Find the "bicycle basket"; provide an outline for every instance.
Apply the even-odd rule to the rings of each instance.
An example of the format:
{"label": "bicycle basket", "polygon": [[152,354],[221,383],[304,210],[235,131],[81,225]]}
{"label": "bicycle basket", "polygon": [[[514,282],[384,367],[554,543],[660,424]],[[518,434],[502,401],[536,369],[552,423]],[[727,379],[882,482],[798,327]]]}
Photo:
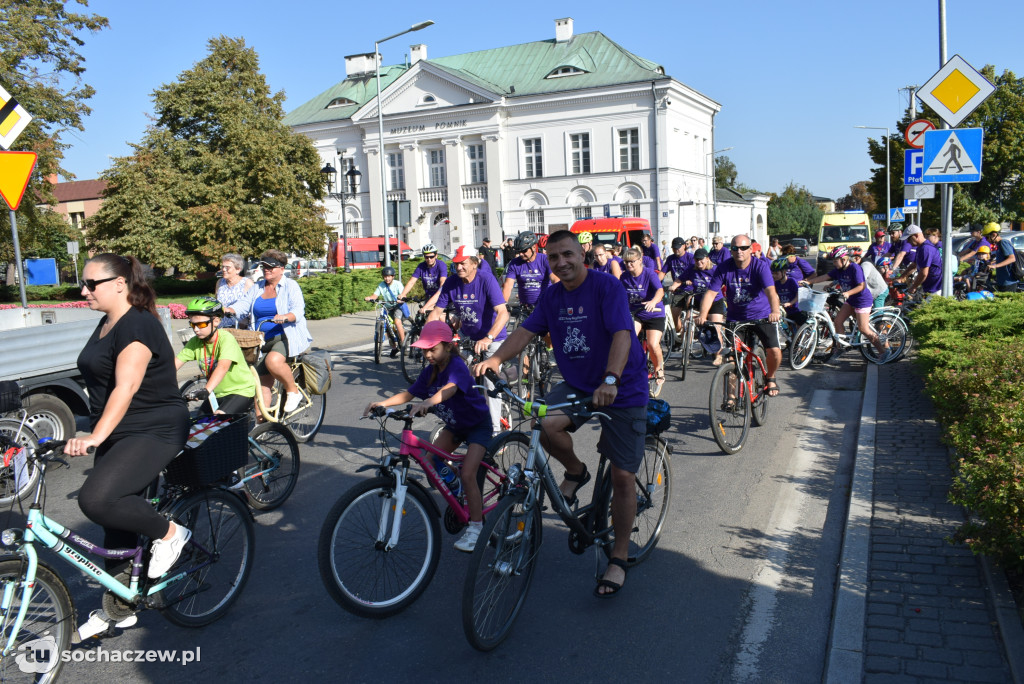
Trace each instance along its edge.
{"label": "bicycle basket", "polygon": [[817,291],[810,288],[801,287],[798,291],[798,304],[800,311],[808,313],[823,312],[828,298],[828,293]]}
{"label": "bicycle basket", "polygon": [[647,408],[647,435],[658,435],[663,432],[670,426],[671,420],[671,414],[670,405],[666,401],[658,399],[650,399]]}
{"label": "bicycle basket", "polygon": [[258,359],[259,349],[262,344],[262,337],[259,332],[234,328],[222,328],[234,336],[242,351],[245,359],[248,364],[253,365],[257,363]]}
{"label": "bicycle basket", "polygon": [[204,416],[196,420],[190,429],[183,452],[169,463],[165,472],[166,484],[193,487],[201,487],[223,479],[246,464],[248,459],[248,440],[249,418],[248,414]]}
{"label": "bicycle basket", "polygon": [[2,381],[0,384],[0,414],[16,410],[22,407],[20,387],[16,381]]}
{"label": "bicycle basket", "polygon": [[310,393],[316,395],[326,394],[331,386],[331,357],[329,351],[318,350],[302,354],[299,359],[302,369],[302,379],[305,389]]}

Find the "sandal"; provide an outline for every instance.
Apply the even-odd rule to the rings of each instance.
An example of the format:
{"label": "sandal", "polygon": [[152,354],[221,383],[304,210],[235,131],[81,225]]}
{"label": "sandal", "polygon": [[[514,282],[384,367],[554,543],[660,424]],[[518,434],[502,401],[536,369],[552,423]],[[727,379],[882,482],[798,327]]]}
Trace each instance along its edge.
{"label": "sandal", "polygon": [[780,391],[777,383],[774,377],[766,378],[766,383],[764,389],[768,397],[777,397]]}
{"label": "sandal", "polygon": [[584,463],[584,469],[582,473],[575,475],[569,474],[567,471],[564,475],[564,480],[575,483],[575,487],[569,496],[563,495],[567,506],[571,507],[575,505],[578,500],[577,493],[584,485],[590,481],[591,476]]}
{"label": "sandal", "polygon": [[723,362],[723,358],[721,353],[717,353],[719,354],[715,354],[712,364],[714,366],[721,366]]}
{"label": "sandal", "polygon": [[665,382],[665,375],[663,370],[659,370],[655,377],[655,385],[654,389],[650,393],[654,398],[659,396]]}
{"label": "sandal", "polygon": [[[625,580],[625,576],[628,571],[628,567],[627,562],[622,559],[611,557],[608,564],[610,566],[614,565],[622,569],[624,574],[623,583],[617,583],[603,578],[599,579],[593,593],[595,597],[603,599],[611,598],[617,595],[622,588]],[[599,591],[603,588],[607,588],[611,591],[603,592]]]}

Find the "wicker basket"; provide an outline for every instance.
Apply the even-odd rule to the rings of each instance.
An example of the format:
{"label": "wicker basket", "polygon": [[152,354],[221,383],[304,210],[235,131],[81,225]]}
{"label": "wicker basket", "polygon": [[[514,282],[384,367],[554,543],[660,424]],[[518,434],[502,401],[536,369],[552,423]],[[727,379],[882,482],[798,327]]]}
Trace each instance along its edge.
{"label": "wicker basket", "polygon": [[20,387],[16,381],[2,381],[0,384],[0,414],[14,411],[22,407]]}
{"label": "wicker basket", "polygon": [[168,484],[192,487],[202,487],[226,478],[234,471],[246,465],[248,458],[248,436],[249,418],[248,414],[206,416],[196,421],[190,431],[189,443],[197,442],[196,432],[211,431],[210,424],[217,424],[209,435],[195,446],[187,448],[167,465],[164,479]]}

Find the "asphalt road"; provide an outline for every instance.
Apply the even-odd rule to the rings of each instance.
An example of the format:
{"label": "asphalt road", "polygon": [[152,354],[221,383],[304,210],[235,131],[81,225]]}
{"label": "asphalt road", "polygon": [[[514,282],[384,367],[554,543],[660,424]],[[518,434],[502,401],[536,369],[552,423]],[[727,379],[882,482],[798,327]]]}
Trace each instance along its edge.
{"label": "asphalt road", "polygon": [[[81,659],[99,646],[108,651],[147,649],[199,650],[197,663],[68,662],[64,676],[75,681],[299,681],[313,677],[347,681],[536,680],[603,681],[630,678],[695,682],[819,682],[822,677],[860,401],[864,361],[857,355],[845,355],[837,367],[779,372],[782,395],[771,403],[769,425],[753,429],[746,447],[734,456],[722,455],[708,432],[707,393],[712,367],[706,361],[692,365],[686,383],[670,378],[662,395],[673,406],[673,424],[665,435],[672,446],[673,489],[670,513],[659,545],[648,561],[630,572],[621,595],[607,602],[594,599],[595,552],[571,555],[563,525],[548,513],[540,561],[527,601],[510,638],[490,654],[477,653],[464,640],[460,619],[462,585],[468,557],[451,549],[455,538],[445,533],[440,565],[430,587],[411,608],[382,622],[357,618],[338,607],[323,590],[315,560],[320,523],[336,498],[369,474],[354,471],[378,457],[376,422],[357,420],[368,401],[405,387],[396,360],[374,367],[368,348],[337,353],[326,423],[314,444],[302,446],[300,480],[290,499],[277,511],[256,514],[256,565],[242,596],[225,618],[203,629],[189,630],[171,625],[156,613],[142,613],[138,626],[85,646]],[[78,510],[75,494],[91,463],[77,458],[70,469],[54,472],[49,479],[46,513],[98,541],[101,534]],[[69,583],[81,621],[99,604],[99,588],[62,564],[57,568]],[[596,430],[578,432],[578,452],[595,464]]]}

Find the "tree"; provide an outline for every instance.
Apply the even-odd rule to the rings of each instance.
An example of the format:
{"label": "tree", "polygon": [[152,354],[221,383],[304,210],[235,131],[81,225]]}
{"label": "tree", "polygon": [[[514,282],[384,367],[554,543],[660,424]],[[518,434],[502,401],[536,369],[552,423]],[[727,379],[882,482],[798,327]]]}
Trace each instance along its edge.
{"label": "tree", "polygon": [[823,212],[814,201],[811,192],[806,188],[791,182],[781,194],[773,195],[769,201],[767,213],[769,235],[798,235],[817,238]]}
{"label": "tree", "polygon": [[302,254],[322,252],[328,230],[319,201],[323,195],[320,159],[310,140],[282,124],[284,92],[271,95],[264,76],[259,72],[258,55],[241,40],[222,36],[209,40],[209,55],[173,82],[154,91],[155,121],[129,156],[116,159],[103,176],[108,184],[105,203],[87,223],[90,247],[131,254],[155,266],[195,272],[216,261],[226,252],[257,254],[269,248]]}
{"label": "tree", "polygon": [[850,186],[850,193],[837,200],[836,207],[838,211],[859,210],[869,214],[874,212],[877,206],[875,199],[871,194],[868,187],[868,181],[860,181]]}
{"label": "tree", "polygon": [[[70,145],[62,142],[62,133],[69,129],[85,130],[81,120],[91,111],[85,102],[94,95],[94,89],[81,80],[85,70],[84,59],[77,50],[85,43],[79,35],[87,31],[96,32],[108,26],[108,20],[102,16],[73,13],[67,10],[65,0],[0,0],[0,83],[34,118],[16,140],[11,149],[38,153],[38,161],[17,214],[20,244],[23,256],[58,257],[67,262],[66,240],[76,238],[74,232],[61,216],[44,208],[56,204],[48,177],[55,175],[73,178],[61,165],[64,150]],[[0,260],[13,261],[13,247],[7,211],[0,211]],[[87,0],[74,0],[78,5],[87,6]]]}
{"label": "tree", "polygon": [[735,188],[737,179],[737,170],[735,165],[728,156],[717,156],[715,159],[715,187]]}

